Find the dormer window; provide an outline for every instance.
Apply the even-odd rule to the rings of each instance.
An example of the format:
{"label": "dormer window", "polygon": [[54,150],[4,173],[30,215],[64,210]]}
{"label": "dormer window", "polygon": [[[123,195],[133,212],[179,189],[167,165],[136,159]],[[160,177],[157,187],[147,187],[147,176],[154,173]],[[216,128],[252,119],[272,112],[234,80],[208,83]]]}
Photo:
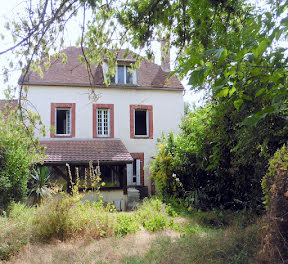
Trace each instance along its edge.
{"label": "dormer window", "polygon": [[111,79],[111,83],[118,84],[131,84],[136,83],[136,71],[131,72],[131,66],[125,65],[118,65],[117,68],[115,76],[112,76]]}

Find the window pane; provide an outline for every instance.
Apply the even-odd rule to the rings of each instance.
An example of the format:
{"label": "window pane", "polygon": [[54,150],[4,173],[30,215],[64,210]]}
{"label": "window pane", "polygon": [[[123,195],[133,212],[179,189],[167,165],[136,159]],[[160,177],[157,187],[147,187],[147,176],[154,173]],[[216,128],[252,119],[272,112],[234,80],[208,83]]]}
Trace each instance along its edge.
{"label": "window pane", "polygon": [[109,109],[97,109],[97,132],[98,136],[109,136]]}
{"label": "window pane", "polygon": [[137,178],[136,177],[136,168],[137,170],[136,165],[136,159],[133,159],[133,180],[132,178],[133,183],[136,183]]}
{"label": "window pane", "polygon": [[135,110],[135,135],[142,135],[147,136],[147,124],[146,119],[147,111],[145,110]]}
{"label": "window pane", "polygon": [[63,134],[70,134],[70,122],[71,124],[70,115],[70,109],[56,109],[56,134],[60,135]]}
{"label": "window pane", "polygon": [[118,83],[123,84],[124,84],[124,66],[118,66],[118,74],[117,72],[118,76]]}
{"label": "window pane", "polygon": [[127,66],[126,67],[126,83],[129,84],[133,84],[133,73],[128,70],[131,69],[131,67]]}
{"label": "window pane", "polygon": [[120,176],[119,178],[120,172],[120,167],[118,166],[113,166],[113,170],[110,168],[106,166],[100,166],[101,176],[100,176],[103,182],[105,182],[105,184],[104,188],[109,187],[120,187]]}
{"label": "window pane", "polygon": [[98,135],[102,135],[102,112],[99,108],[97,111],[97,124],[98,128],[97,126],[97,131]]}

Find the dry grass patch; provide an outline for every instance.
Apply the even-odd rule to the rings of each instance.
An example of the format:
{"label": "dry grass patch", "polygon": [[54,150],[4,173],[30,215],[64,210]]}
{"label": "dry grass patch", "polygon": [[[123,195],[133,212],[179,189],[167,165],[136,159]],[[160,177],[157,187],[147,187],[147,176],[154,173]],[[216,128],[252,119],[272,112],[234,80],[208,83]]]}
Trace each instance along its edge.
{"label": "dry grass patch", "polygon": [[124,237],[112,237],[98,240],[76,239],[65,241],[55,240],[48,244],[44,244],[40,243],[32,245],[27,245],[15,256],[10,259],[6,264],[21,264],[26,263],[32,264],[40,263],[46,264],[85,263],[89,264],[96,263],[122,263],[123,258],[131,256],[144,256],[150,248],[152,242],[162,237],[168,237],[172,239],[176,239],[180,237],[180,233],[170,230],[157,233],[154,233],[143,230],[134,234],[130,234]]}

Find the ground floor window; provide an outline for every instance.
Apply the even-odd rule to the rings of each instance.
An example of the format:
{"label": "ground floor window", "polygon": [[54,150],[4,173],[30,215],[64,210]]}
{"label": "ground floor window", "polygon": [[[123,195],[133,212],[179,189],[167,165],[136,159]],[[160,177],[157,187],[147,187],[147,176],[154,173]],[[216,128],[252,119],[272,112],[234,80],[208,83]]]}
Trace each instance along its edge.
{"label": "ground floor window", "polygon": [[[118,188],[123,188],[123,179],[124,165],[100,165],[100,169],[101,175],[100,174],[101,182],[100,180],[101,189]],[[72,178],[74,183],[78,181],[78,186],[80,191],[90,190],[97,188],[96,186],[92,186],[93,182],[93,179],[91,179],[89,166],[79,165],[74,166],[69,166]],[[68,173],[67,166],[52,166],[51,177],[56,185],[63,186],[63,190],[69,190],[67,189],[70,184],[70,177]],[[96,164],[93,164],[93,169],[96,170]],[[105,185],[101,185],[104,181]]]}
{"label": "ground floor window", "polygon": [[117,187],[121,187],[120,177],[121,173],[121,170],[119,166],[100,166],[101,176],[100,176],[103,182],[105,183],[104,188]]}

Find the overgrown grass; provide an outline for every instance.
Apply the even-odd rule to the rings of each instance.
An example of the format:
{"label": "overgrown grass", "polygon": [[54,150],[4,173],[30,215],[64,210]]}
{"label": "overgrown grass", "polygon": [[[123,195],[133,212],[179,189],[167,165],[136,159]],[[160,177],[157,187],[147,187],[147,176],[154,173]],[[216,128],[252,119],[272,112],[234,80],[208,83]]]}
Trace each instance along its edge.
{"label": "overgrown grass", "polygon": [[259,241],[259,229],[255,222],[255,217],[245,213],[236,213],[228,212],[224,213],[216,212],[194,212],[190,214],[190,220],[182,232],[180,239],[173,240],[169,237],[163,237],[153,242],[149,251],[143,256],[132,256],[123,258],[122,263],[132,264],[155,263],[170,264],[168,263],[211,264],[255,264],[255,257],[260,245]]}
{"label": "overgrown grass", "polygon": [[[258,230],[255,219],[248,213],[219,212],[215,211],[207,212],[191,211],[188,215],[185,211],[185,218],[177,217],[181,210],[175,211],[174,206],[165,204],[157,199],[150,199],[144,200],[142,205],[134,212],[118,212],[110,205],[104,206],[102,202],[79,202],[79,197],[64,196],[46,200],[40,207],[27,207],[22,204],[12,204],[7,217],[0,217],[0,260],[7,260],[10,256],[14,255],[26,244],[41,244],[57,240],[63,241],[73,238],[90,241],[104,237],[117,236],[117,245],[123,241],[122,237],[140,230],[147,230],[152,233],[166,229],[172,229],[177,231],[181,234],[181,238],[162,236],[151,244],[150,249],[143,255],[122,256],[122,252],[116,253],[120,256],[118,263],[194,263],[201,264],[224,263],[237,264],[254,263],[254,255],[258,249],[259,241],[257,235]],[[74,253],[75,258],[82,258],[81,263],[94,263],[100,261],[99,263],[106,263],[104,259],[95,260],[95,256],[110,254],[100,252],[96,253],[92,251],[86,254],[82,248],[78,253]],[[63,259],[59,255],[56,259]]]}
{"label": "overgrown grass", "polygon": [[109,204],[105,206],[101,201],[91,203],[87,201],[81,203],[80,196],[59,195],[51,199],[47,199],[39,207],[27,207],[22,204],[13,204],[10,208],[8,217],[0,217],[0,260],[7,259],[24,245],[28,243],[43,242],[48,242],[54,239],[63,240],[78,237],[87,237],[95,239],[112,236],[123,236],[137,231],[143,228],[153,232],[169,228],[177,228],[165,205],[160,201],[156,199],[145,200],[136,212],[130,213],[119,213]]}

